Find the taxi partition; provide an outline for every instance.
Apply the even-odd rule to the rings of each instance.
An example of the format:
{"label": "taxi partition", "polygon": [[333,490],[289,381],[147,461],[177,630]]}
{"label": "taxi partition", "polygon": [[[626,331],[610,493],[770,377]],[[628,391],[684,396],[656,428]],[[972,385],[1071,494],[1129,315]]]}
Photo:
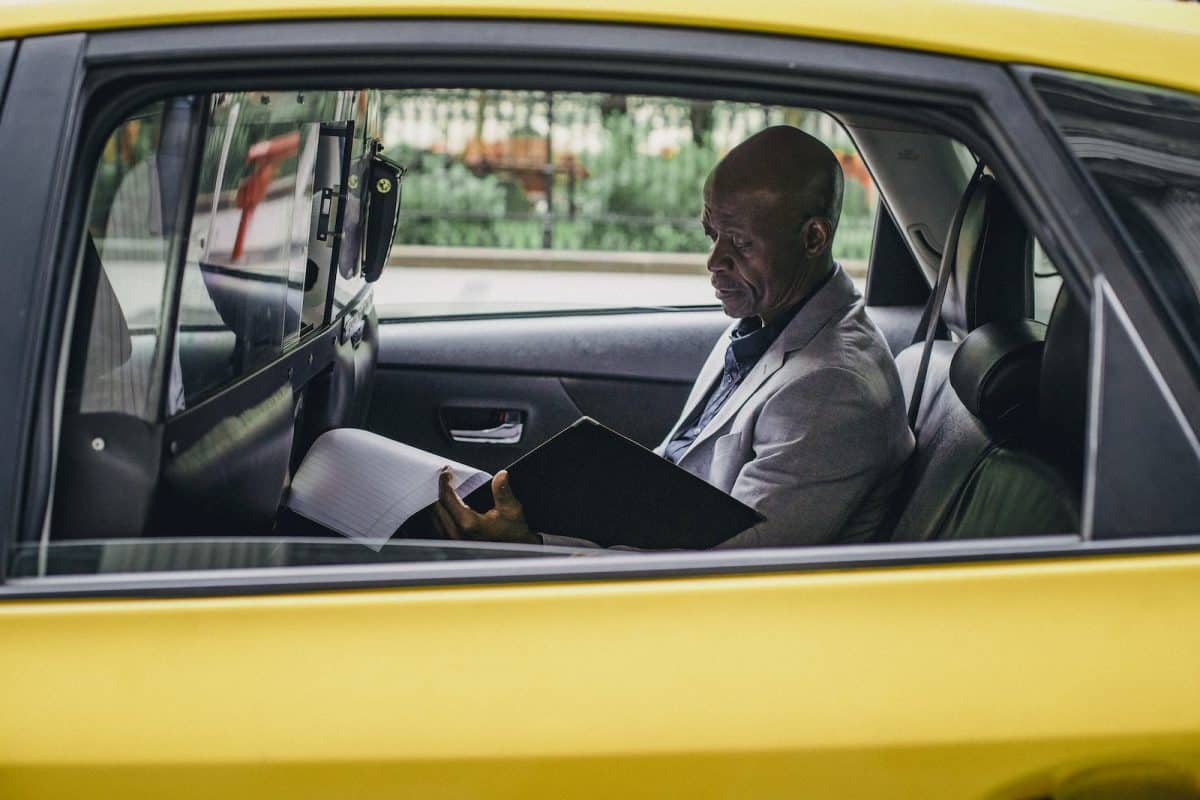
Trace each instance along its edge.
{"label": "taxi partition", "polygon": [[230,92],[178,97],[152,104],[130,115],[111,135],[97,171],[85,248],[81,325],[76,325],[66,399],[52,538],[137,536],[146,533],[270,532],[291,467],[318,431],[353,422],[355,371],[374,362],[361,348],[370,298],[363,268],[375,269],[367,251],[376,228],[389,244],[394,231],[395,204],[368,202],[373,188],[383,184],[372,93],[363,91]]}

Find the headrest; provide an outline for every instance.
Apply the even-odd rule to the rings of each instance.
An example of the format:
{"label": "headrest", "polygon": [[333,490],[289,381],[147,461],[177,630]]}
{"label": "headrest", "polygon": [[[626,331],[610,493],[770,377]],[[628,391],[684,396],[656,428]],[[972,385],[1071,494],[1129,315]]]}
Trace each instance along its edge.
{"label": "headrest", "polygon": [[1021,320],[1013,323],[997,322],[989,323],[971,332],[957,348],[951,362],[949,374],[951,385],[966,408],[987,427],[994,428],[1033,418],[1036,407],[1046,326],[1031,320]]}
{"label": "headrest", "polygon": [[1057,454],[1063,467],[1077,475],[1082,473],[1087,404],[1090,328],[1087,307],[1075,300],[1065,285],[1059,291],[1047,328],[1040,380],[1039,419],[1047,437],[1053,440],[1046,442],[1048,452]]}
{"label": "headrest", "polygon": [[980,326],[999,321],[1015,322],[1031,316],[1031,291],[1028,265],[1032,238],[1009,199],[990,175],[982,174],[978,179],[963,217],[953,270],[947,290],[942,317],[947,326],[961,339]]}

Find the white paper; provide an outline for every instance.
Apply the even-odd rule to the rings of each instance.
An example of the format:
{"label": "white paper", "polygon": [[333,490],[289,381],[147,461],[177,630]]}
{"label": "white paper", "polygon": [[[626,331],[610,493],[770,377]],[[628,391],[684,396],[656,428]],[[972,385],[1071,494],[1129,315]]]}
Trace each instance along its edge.
{"label": "white paper", "polygon": [[443,466],[452,467],[454,488],[463,497],[491,480],[490,474],[402,443],[360,429],[340,428],[323,433],[314,443],[294,476],[287,506],[296,513],[377,550],[381,549],[397,528],[417,512],[434,502],[438,496],[438,475]]}

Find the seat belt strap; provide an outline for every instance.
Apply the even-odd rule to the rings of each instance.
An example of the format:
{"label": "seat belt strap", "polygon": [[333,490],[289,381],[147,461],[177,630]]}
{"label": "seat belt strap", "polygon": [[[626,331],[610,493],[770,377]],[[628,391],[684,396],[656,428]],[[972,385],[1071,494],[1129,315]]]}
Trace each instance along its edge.
{"label": "seat belt strap", "polygon": [[955,261],[963,221],[968,207],[978,187],[984,164],[979,161],[950,225],[935,284],[914,337],[913,344],[923,340],[923,347],[915,382],[907,411],[908,426],[915,431],[917,417],[920,409],[933,342],[940,323],[942,310],[950,276]]}

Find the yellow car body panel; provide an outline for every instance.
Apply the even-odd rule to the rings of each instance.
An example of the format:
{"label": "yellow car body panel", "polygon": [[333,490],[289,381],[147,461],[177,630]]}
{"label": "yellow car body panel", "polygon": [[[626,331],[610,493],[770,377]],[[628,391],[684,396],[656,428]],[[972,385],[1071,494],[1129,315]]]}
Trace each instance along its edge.
{"label": "yellow car body panel", "polygon": [[997,61],[1042,64],[1200,92],[1200,7],[1169,0],[1029,0],[1015,4],[989,0],[855,0],[851,2],[814,2],[810,0],[764,0],[748,5],[715,0],[391,0],[111,0],[4,0],[0,24],[0,37],[145,26],[261,20],[411,16],[581,20],[703,27],[839,40],[921,50]]}
{"label": "yellow car body panel", "polygon": [[194,599],[18,601],[0,604],[0,796],[21,797],[533,797],[1036,797],[1095,765],[1194,770],[1200,759],[1200,594],[1200,554],[819,572],[762,576],[454,588],[422,588]]}
{"label": "yellow car body panel", "polygon": [[[1134,765],[1183,770],[1193,782],[1200,757],[1200,555],[1178,554],[660,580],[631,580],[172,599],[6,601],[0,604],[0,798],[29,797],[647,797],[1030,798],[1045,795],[1092,768]],[[5,0],[0,36],[234,21],[398,16],[584,20],[741,30],[898,47],[1005,62],[1036,63],[1200,92],[1200,9],[1184,3],[1077,0],[1020,3],[870,0],[841,4],[769,0],[751,5],[703,0],[457,0],[395,3],[391,0]]]}

